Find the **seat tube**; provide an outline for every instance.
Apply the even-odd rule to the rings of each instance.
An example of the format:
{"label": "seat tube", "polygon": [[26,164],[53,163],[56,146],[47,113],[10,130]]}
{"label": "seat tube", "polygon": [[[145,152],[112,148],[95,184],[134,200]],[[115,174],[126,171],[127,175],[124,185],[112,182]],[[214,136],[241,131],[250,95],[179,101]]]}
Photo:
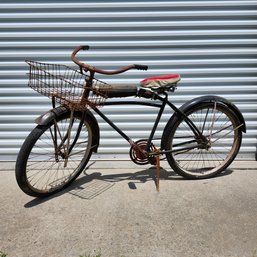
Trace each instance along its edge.
{"label": "seat tube", "polygon": [[145,149],[148,153],[150,150],[151,143],[153,139],[155,133],[160,120],[164,110],[167,103],[167,100],[168,96],[165,92],[165,98],[162,98],[157,95],[158,100],[162,101],[162,105],[161,106],[158,114],[153,127],[150,135],[147,142],[146,148],[147,149]]}

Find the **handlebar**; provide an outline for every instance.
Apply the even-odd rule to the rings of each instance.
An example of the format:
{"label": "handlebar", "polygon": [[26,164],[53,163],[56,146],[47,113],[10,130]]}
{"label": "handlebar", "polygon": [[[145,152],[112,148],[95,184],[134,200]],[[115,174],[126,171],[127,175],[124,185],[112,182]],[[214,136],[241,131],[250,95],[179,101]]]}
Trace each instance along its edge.
{"label": "handlebar", "polygon": [[74,50],[71,55],[71,58],[73,62],[79,66],[80,66],[80,68],[86,71],[94,72],[107,75],[113,75],[122,73],[127,71],[131,69],[146,70],[148,69],[148,66],[144,65],[134,64],[118,69],[119,70],[110,71],[99,69],[95,67],[89,65],[85,63],[81,62],[76,58],[76,54],[81,50],[89,50],[89,46],[87,45],[83,45],[85,46],[80,46],[74,49]]}

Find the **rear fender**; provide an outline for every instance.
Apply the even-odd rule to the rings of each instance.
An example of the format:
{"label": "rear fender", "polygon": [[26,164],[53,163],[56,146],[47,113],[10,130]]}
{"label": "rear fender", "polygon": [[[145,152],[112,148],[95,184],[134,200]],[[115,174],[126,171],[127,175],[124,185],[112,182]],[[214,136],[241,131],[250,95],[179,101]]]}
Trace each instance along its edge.
{"label": "rear fender", "polygon": [[237,106],[228,100],[222,97],[213,95],[206,95],[208,96],[204,96],[193,99],[190,101],[181,106],[181,109],[183,112],[188,110],[197,105],[198,103],[203,102],[207,103],[210,102],[218,102],[226,106],[233,111],[239,120],[241,125],[242,124],[243,124],[240,128],[245,134],[246,132],[246,126],[244,118],[241,112],[237,107]]}
{"label": "rear fender", "polygon": [[[246,126],[244,118],[242,114],[236,105],[235,105],[231,102],[223,97],[211,95],[206,95],[208,96],[203,96],[195,98],[187,102],[180,107],[179,110],[184,113],[195,107],[200,103],[218,102],[219,103],[223,105],[233,111],[233,112],[238,119],[240,123],[238,125],[242,124],[243,125],[239,128],[242,132],[246,133]],[[161,145],[163,150],[163,148],[165,144],[164,140],[166,133],[168,133],[167,129],[172,125],[169,124],[176,122],[183,115],[179,112],[175,112],[169,120],[166,125],[163,132]]]}
{"label": "rear fender", "polygon": [[[36,117],[35,123],[39,125],[46,125],[50,122],[52,121],[59,116],[69,112],[71,111],[67,108],[63,106],[59,106],[48,111],[37,118]],[[96,153],[99,145],[100,137],[100,132],[98,123],[96,119],[92,113],[88,110],[86,112],[86,120],[87,118],[89,124],[91,127],[93,138],[93,143],[92,141],[93,146],[92,151]],[[83,113],[84,112],[79,111],[75,111],[81,118]]]}

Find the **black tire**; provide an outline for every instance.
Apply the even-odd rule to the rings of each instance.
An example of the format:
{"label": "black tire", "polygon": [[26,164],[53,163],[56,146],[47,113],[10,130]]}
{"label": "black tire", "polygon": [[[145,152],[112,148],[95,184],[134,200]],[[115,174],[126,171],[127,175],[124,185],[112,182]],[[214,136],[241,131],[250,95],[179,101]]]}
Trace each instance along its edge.
{"label": "black tire", "polygon": [[186,116],[191,119],[198,128],[209,141],[209,148],[197,147],[199,145],[196,141],[196,137],[185,121],[185,118],[181,116],[176,116],[174,120],[168,124],[166,132],[164,135],[165,149],[172,152],[166,154],[167,159],[172,169],[178,174],[188,179],[210,178],[220,173],[229,166],[236,156],[240,148],[242,139],[242,131],[240,127],[240,122],[235,113],[226,106],[218,102],[210,102],[206,103],[200,103],[189,110],[185,111]]}
{"label": "black tire", "polygon": [[[92,131],[90,123],[85,119],[78,139],[74,145],[65,164],[65,159],[64,155],[68,140],[64,138],[70,123],[70,111],[59,116],[48,124],[36,126],[28,136],[21,148],[17,158],[16,167],[16,179],[19,186],[26,194],[36,197],[41,197],[50,195],[63,189],[72,183],[84,169],[92,154]],[[69,144],[71,146],[74,141],[75,136],[81,120],[81,113],[77,112],[74,112]],[[61,138],[64,139],[64,144],[61,144]],[[58,153],[57,152],[57,145],[59,146]]]}

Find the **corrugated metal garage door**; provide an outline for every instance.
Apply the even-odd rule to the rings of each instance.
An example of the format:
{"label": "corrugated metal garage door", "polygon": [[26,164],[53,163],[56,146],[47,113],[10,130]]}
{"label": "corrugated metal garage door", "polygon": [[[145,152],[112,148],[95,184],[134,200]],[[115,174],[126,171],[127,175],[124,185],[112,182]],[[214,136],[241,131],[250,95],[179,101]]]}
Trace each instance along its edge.
{"label": "corrugated metal garage door", "polygon": [[[69,58],[70,53],[74,47],[83,44],[91,45],[91,50],[84,55],[90,63],[103,68],[114,68],[132,63],[147,64],[151,68],[146,72],[132,71],[106,80],[112,83],[135,83],[148,76],[170,73],[181,73],[182,80],[175,94],[170,97],[178,106],[196,96],[207,94],[217,94],[232,100],[242,111],[247,122],[247,131],[241,150],[241,157],[253,160],[256,151],[257,119],[256,85],[257,33],[257,1],[236,0],[220,1],[192,1],[35,1],[0,1],[0,58],[0,150],[1,160],[14,160],[19,148],[27,134],[34,126],[33,119],[50,108],[48,99],[40,96],[27,87],[25,58],[46,62],[63,63],[74,67]],[[154,118],[155,110],[134,106],[107,107],[105,112],[134,138],[141,138],[148,135],[150,126]],[[100,120],[102,135],[100,151],[102,158],[113,156],[121,157],[129,151],[126,142]],[[171,113],[166,112],[157,134],[159,134]]]}

